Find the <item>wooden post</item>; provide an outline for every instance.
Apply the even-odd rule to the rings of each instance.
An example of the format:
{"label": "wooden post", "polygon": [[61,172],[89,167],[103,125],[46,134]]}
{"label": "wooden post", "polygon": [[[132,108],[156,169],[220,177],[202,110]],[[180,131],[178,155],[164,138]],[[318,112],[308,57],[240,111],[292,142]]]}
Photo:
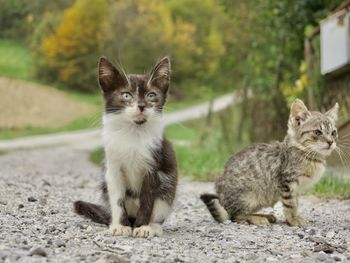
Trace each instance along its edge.
{"label": "wooden post", "polygon": [[313,65],[312,61],[313,59],[312,45],[311,40],[307,37],[306,36],[304,43],[304,56],[307,68],[307,75],[309,79],[310,83],[307,88],[307,105],[309,109],[311,109],[315,110],[314,105],[315,107],[313,92],[311,82],[312,81]]}

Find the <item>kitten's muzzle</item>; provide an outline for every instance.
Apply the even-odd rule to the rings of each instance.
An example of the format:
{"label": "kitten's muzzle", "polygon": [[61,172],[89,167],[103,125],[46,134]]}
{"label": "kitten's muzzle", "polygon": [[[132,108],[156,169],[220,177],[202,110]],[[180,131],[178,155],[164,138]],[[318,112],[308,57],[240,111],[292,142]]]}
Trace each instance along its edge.
{"label": "kitten's muzzle", "polygon": [[145,123],[147,121],[146,117],[142,111],[141,113],[139,113],[134,121],[137,125],[141,125]]}
{"label": "kitten's muzzle", "polygon": [[141,113],[145,110],[146,104],[144,101],[138,101],[137,106]]}

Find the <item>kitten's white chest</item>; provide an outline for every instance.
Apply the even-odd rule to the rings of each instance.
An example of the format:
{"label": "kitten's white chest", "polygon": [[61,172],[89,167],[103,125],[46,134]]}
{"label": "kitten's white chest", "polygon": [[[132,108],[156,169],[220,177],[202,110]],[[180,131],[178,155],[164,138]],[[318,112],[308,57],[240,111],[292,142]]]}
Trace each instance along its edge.
{"label": "kitten's white chest", "polygon": [[140,128],[132,126],[120,126],[117,121],[111,122],[106,121],[104,126],[103,133],[103,137],[107,162],[107,169],[117,176],[122,176],[126,187],[134,190],[138,192],[140,190],[144,175],[149,171],[154,162],[153,151],[159,147],[162,139],[162,126],[154,127],[151,125]]}
{"label": "kitten's white chest", "polygon": [[299,181],[299,186],[301,191],[303,191],[311,187],[320,180],[325,171],[325,165],[322,163],[310,162],[304,169],[298,179]]}

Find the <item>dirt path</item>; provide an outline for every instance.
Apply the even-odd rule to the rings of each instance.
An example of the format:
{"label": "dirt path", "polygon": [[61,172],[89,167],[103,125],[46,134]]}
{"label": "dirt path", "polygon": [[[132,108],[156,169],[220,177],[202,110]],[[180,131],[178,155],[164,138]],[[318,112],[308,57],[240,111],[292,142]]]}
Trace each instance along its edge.
{"label": "dirt path", "polygon": [[[11,151],[21,149],[25,149],[47,147],[61,145],[68,145],[75,148],[82,149],[88,149],[92,150],[101,145],[101,133],[99,129],[91,129],[82,131],[68,132],[53,134],[27,137],[10,140],[0,140],[0,151]],[[164,119],[165,125],[170,125],[176,123],[198,118],[207,115],[210,107],[211,107],[213,112],[219,111],[237,102],[238,98],[233,94],[229,94],[218,98],[213,101],[212,104],[208,102],[204,103],[182,110],[171,113],[164,114]]]}
{"label": "dirt path", "polygon": [[[203,262],[332,262],[337,261],[350,262],[350,202],[333,200],[323,201],[306,197],[301,200],[301,213],[309,223],[305,228],[288,227],[283,222],[281,205],[277,205],[274,210],[279,219],[279,223],[265,227],[247,225],[239,225],[229,222],[220,225],[214,222],[198,198],[200,192],[211,191],[213,185],[209,183],[200,183],[181,181],[174,211],[164,225],[164,237],[147,240],[112,236],[106,227],[91,222],[75,215],[72,211],[72,201],[79,199],[97,201],[96,189],[100,176],[100,171],[88,161],[88,154],[85,150],[67,147],[16,152],[0,156],[0,262]],[[34,253],[45,254],[47,256],[29,255],[37,248],[42,249]]]}
{"label": "dirt path", "polygon": [[96,107],[84,102],[78,101],[74,99],[62,91],[51,87],[25,81],[2,77],[0,77],[0,129],[22,129],[28,127],[36,127],[55,128],[63,126],[82,116],[92,114],[96,112]]}

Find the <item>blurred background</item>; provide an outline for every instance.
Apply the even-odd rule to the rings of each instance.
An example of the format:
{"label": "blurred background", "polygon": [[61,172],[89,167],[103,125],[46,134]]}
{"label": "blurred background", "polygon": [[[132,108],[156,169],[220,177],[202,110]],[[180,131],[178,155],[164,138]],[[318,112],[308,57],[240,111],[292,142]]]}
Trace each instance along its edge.
{"label": "blurred background", "polygon": [[[219,175],[226,160],[231,154],[247,144],[260,141],[281,140],[285,136],[290,102],[299,97],[313,110],[325,111],[338,101],[341,107],[339,122],[343,143],[343,158],[331,161],[335,167],[348,165],[350,160],[350,138],[345,139],[350,130],[349,124],[350,108],[350,80],[348,66],[350,58],[348,1],[338,0],[297,0],[291,1],[269,0],[108,0],[75,0],[45,1],[0,0],[0,139],[14,139],[22,136],[35,135],[100,127],[100,121],[103,108],[97,81],[97,61],[102,54],[129,73],[147,73],[159,58],[170,54],[172,61],[172,74],[171,93],[166,112],[174,112],[231,93],[240,98],[239,102],[220,112],[210,112],[203,118],[168,126],[166,132],[176,147],[181,174],[202,180],[210,180]],[[91,160],[97,163],[101,160],[103,152],[100,148],[91,153]]]}

